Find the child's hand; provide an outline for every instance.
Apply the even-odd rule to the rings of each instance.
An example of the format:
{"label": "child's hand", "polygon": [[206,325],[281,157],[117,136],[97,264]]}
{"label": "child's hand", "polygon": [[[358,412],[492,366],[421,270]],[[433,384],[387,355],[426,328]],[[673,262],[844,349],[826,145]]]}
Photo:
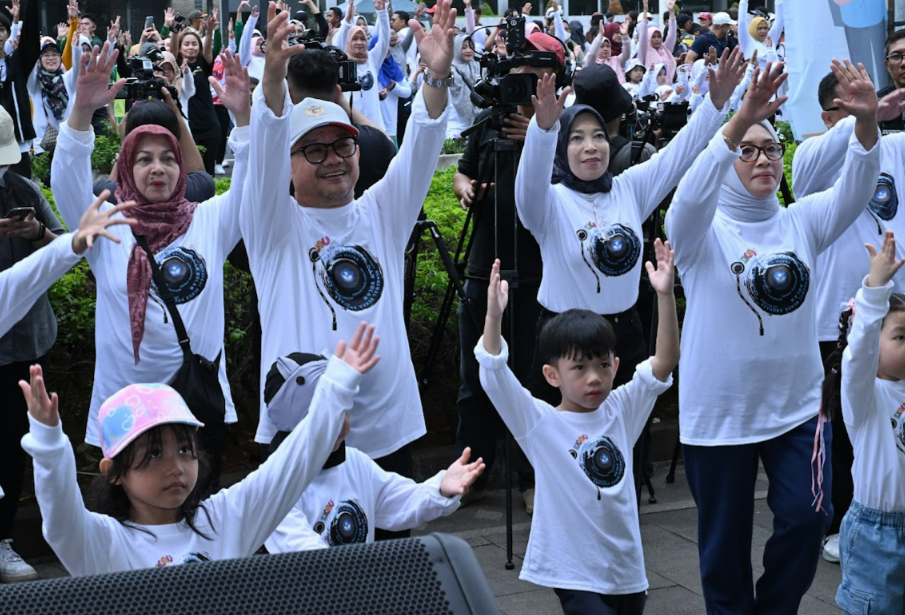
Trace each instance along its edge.
{"label": "child's hand", "polygon": [[30,383],[20,380],[19,385],[26,399],[28,411],[34,419],[45,425],[53,427],[60,423],[60,418],[58,410],[59,403],[57,393],[48,396],[45,386],[41,365],[31,365],[30,370]]}
{"label": "child's hand", "polygon": [[660,295],[671,295],[674,291],[674,253],[670,248],[669,241],[663,242],[658,237],[654,243],[655,255],[657,266],[655,271],[652,261],[645,264],[647,270],[650,283],[654,290]]}
{"label": "child's hand", "polygon": [[477,478],[483,473],[485,466],[482,457],[471,463],[468,463],[471,452],[470,448],[466,447],[463,452],[461,457],[454,462],[448,469],[440,485],[440,494],[447,498],[466,494]]}
{"label": "child's hand", "polygon": [[375,354],[380,338],[374,335],[375,326],[362,322],[356,330],[351,342],[347,345],[345,341],[339,341],[334,354],[361,374],[367,373],[379,362],[380,356]]}
{"label": "child's hand", "polygon": [[871,262],[870,271],[865,284],[869,287],[882,287],[889,283],[901,267],[905,264],[905,260],[896,261],[896,251],[894,233],[891,231],[886,231],[883,243],[879,254],[872,244],[864,244],[870,255]]}
{"label": "child's hand", "polygon": [[487,316],[496,319],[500,319],[508,304],[508,281],[501,281],[500,271],[500,262],[497,258],[493,265],[488,291],[487,310]]}

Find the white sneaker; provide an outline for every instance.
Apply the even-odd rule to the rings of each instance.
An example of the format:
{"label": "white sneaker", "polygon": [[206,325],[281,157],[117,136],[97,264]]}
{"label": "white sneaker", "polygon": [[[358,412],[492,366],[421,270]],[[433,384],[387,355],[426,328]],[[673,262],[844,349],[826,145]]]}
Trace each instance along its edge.
{"label": "white sneaker", "polygon": [[839,544],[840,538],[840,534],[835,534],[826,538],[823,549],[823,559],[828,562],[833,563],[840,563],[840,549]]}
{"label": "white sneaker", "polygon": [[535,488],[527,488],[522,494],[525,508],[526,512],[529,516],[533,516],[534,503],[535,495]]}
{"label": "white sneaker", "polygon": [[232,162],[231,160],[227,159],[225,159],[222,164],[223,169],[224,168],[228,168],[231,166]]}
{"label": "white sneaker", "polygon": [[225,170],[223,166],[219,164],[215,165],[215,175],[224,175],[226,174]]}
{"label": "white sneaker", "polygon": [[38,575],[34,568],[27,564],[11,547],[12,538],[0,541],[0,582],[7,583],[37,579]]}

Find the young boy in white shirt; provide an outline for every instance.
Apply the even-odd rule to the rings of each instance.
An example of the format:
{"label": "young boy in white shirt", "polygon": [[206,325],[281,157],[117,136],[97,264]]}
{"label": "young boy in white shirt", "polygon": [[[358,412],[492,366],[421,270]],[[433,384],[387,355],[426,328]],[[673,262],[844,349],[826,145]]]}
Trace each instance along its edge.
{"label": "young boy in white shirt", "polygon": [[[471,449],[467,448],[449,468],[421,483],[383,469],[363,452],[344,443],[350,429],[349,414],[326,462],[292,509],[266,541],[265,546],[271,554],[373,542],[376,528],[391,531],[408,530],[456,511],[461,499],[485,468],[482,458],[468,464]],[[318,381],[326,366],[326,357],[307,353],[293,353],[277,359],[268,373],[264,388],[264,397],[270,420],[279,431],[273,442],[277,446],[307,414]]]}
{"label": "young boy in white shirt", "polygon": [[652,410],[657,396],[672,386],[671,374],[679,360],[679,340],[674,291],[673,253],[666,242],[655,241],[657,268],[648,262],[646,266],[658,300],[659,317],[655,355],[639,365],[631,382],[611,390],[620,359],[613,355],[617,337],[609,321],[589,310],[568,310],[551,319],[540,332],[537,350],[547,382],[561,390],[562,402],[555,408],[529,395],[507,366],[508,351],[500,333],[502,316],[508,302],[508,284],[500,281],[499,260],[494,264],[488,294],[488,306],[483,337],[474,348],[480,367],[481,384],[536,471],[536,498],[532,528],[520,579],[554,588],[565,614],[642,614],[648,586],[645,572],[632,470],[632,449]]}

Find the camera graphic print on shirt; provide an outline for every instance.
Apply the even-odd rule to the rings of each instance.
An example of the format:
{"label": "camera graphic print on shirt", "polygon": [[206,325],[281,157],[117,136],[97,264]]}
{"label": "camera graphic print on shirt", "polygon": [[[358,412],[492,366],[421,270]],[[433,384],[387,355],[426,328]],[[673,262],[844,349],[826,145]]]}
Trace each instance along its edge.
{"label": "camera graphic print on shirt", "polygon": [[[166,249],[155,255],[155,259],[177,306],[185,304],[197,298],[205,288],[209,276],[204,258],[193,249],[182,247]],[[160,300],[160,292],[152,278],[152,295],[156,300]],[[166,321],[166,308],[164,312]]]}
{"label": "camera graphic print on shirt", "polygon": [[358,75],[358,82],[361,87],[362,91],[368,91],[374,86],[375,80],[373,73],[369,70],[368,72],[363,75]]}
{"label": "camera graphic print on shirt", "polygon": [[584,227],[577,230],[576,235],[579,241],[583,260],[597,280],[597,293],[601,293],[600,280],[595,268],[608,277],[622,276],[630,272],[637,264],[641,253],[642,243],[635,231],[627,225],[619,223],[609,224],[601,227],[595,222],[588,222]]}
{"label": "camera graphic print on shirt", "polygon": [[891,418],[891,422],[896,444],[898,449],[901,453],[905,454],[905,404],[902,404],[896,411]]}
{"label": "camera graphic print on shirt", "polygon": [[351,500],[341,501],[338,506],[331,499],[325,507],[319,519],[313,526],[314,532],[318,534],[331,546],[339,546],[351,544],[362,544],[366,542],[368,535],[368,523],[367,516],[362,509],[356,502]]}
{"label": "camera graphic print on shirt", "polygon": [[343,309],[355,312],[365,310],[375,305],[382,295],[385,283],[381,266],[374,256],[362,245],[333,244],[329,237],[322,237],[309,252],[315,284],[321,297],[329,308],[333,316],[332,325],[333,331],[337,329],[336,313],[327,295]]}
{"label": "camera graphic print on shirt", "polygon": [[874,194],[868,205],[870,211],[878,218],[884,221],[890,221],[896,216],[898,208],[898,198],[894,180],[892,176],[886,173],[881,173],[878,179]]}
{"label": "camera graphic print on shirt", "polygon": [[580,435],[568,453],[578,462],[580,468],[585,474],[598,488],[598,499],[600,499],[599,489],[612,487],[618,484],[624,477],[626,468],[625,458],[620,450],[608,436],[600,436],[593,440],[586,435]]}
{"label": "camera graphic print on shirt", "polygon": [[207,552],[186,552],[176,560],[170,555],[161,556],[156,565],[158,567],[165,567],[171,565],[180,565],[196,563],[204,563],[214,561]]}
{"label": "camera graphic print on shirt", "polygon": [[[764,327],[763,320],[757,308],[772,316],[786,315],[793,312],[803,305],[809,288],[810,278],[809,267],[792,251],[768,253],[759,256],[754,249],[748,249],[741,259],[730,264],[730,271],[735,275],[738,295],[758,319],[760,336],[764,336]],[[746,298],[742,290],[742,278],[746,288],[751,301]]]}

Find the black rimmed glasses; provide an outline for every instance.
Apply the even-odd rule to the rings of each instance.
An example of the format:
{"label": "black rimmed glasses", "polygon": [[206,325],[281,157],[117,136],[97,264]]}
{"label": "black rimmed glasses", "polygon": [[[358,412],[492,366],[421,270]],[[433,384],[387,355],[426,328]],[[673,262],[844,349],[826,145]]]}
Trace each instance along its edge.
{"label": "black rimmed glasses", "polygon": [[903,58],[905,58],[905,54],[898,52],[894,52],[885,57],[887,61],[894,64],[898,64],[902,62]]}
{"label": "black rimmed glasses", "polygon": [[762,152],[770,161],[776,161],[782,159],[785,151],[785,145],[781,143],[771,143],[761,147],[749,144],[741,146],[740,151],[740,159],[745,162],[755,162],[759,157]]}
{"label": "black rimmed glasses", "polygon": [[292,152],[293,156],[301,153],[310,164],[321,164],[326,160],[328,153],[328,149],[332,148],[338,157],[343,158],[348,158],[354,155],[357,149],[357,138],[351,136],[341,138],[329,144],[321,143],[315,143],[304,146]]}

